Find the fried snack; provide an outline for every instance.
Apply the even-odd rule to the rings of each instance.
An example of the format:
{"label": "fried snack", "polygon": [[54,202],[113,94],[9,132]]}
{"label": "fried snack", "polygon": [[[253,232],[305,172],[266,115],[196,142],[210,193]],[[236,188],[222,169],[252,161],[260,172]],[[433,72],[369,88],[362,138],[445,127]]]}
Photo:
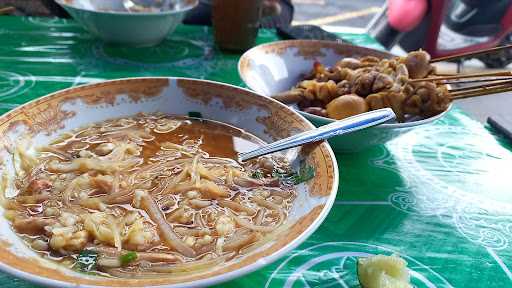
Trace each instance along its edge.
{"label": "fried snack", "polygon": [[305,107],[303,111],[307,113],[315,115],[324,117],[328,117],[327,110],[323,108],[319,107]]}
{"label": "fried snack", "polygon": [[409,73],[410,78],[413,79],[425,78],[425,77],[433,72],[434,66],[430,65],[430,60],[431,58],[429,54],[423,51],[414,51],[409,53],[406,57],[401,59],[406,66]]}
{"label": "fried snack", "polygon": [[286,104],[290,104],[299,102],[303,99],[304,95],[304,90],[295,88],[291,90],[290,90],[277,94],[272,97],[273,98],[278,101]]}
{"label": "fried snack", "polygon": [[341,68],[347,68],[351,70],[355,70],[356,69],[361,68],[362,64],[360,60],[359,59],[351,58],[344,58],[336,63],[334,66],[334,67]]}
{"label": "fried snack", "polygon": [[307,80],[315,80],[319,82],[326,82],[330,80],[337,82],[344,80],[352,80],[354,77],[354,70],[344,67],[339,67],[335,66],[330,69],[328,69],[322,64],[318,62],[315,62],[312,70],[309,76],[304,79]]}
{"label": "fried snack", "polygon": [[[344,58],[331,67],[327,67],[318,62],[314,63],[311,74],[290,90],[274,96],[274,98],[285,103],[298,103],[299,108],[305,112],[321,116],[327,116],[336,119],[340,119],[362,112],[388,107],[394,110],[399,122],[405,121],[407,115],[425,117],[429,117],[439,114],[447,109],[451,100],[446,85],[432,82],[409,82],[410,79],[419,79],[427,77],[435,72],[435,67],[430,64],[430,55],[423,51],[414,51],[403,57],[397,57],[390,59],[381,59],[371,56],[366,56],[359,59],[351,58]],[[359,105],[346,104],[347,99],[340,97],[349,96]],[[343,107],[353,107],[357,110],[348,113]],[[362,101],[364,97],[367,108],[363,109]]]}
{"label": "fried snack", "polygon": [[380,73],[376,71],[369,71],[369,73],[360,73],[356,78],[353,85],[352,92],[353,93],[357,95],[365,97],[373,92],[372,87],[373,89],[373,84]]}
{"label": "fried snack", "polygon": [[418,82],[413,85],[414,89],[403,101],[403,109],[405,113],[425,117],[432,117],[446,110],[450,102],[449,93],[446,86],[437,86],[430,82]]}
{"label": "fried snack", "polygon": [[369,107],[364,98],[354,94],[350,94],[348,95],[344,95],[337,98],[330,102],[326,107],[327,116],[331,118],[339,120],[369,111]]}
{"label": "fried snack", "polygon": [[365,99],[369,107],[369,110],[375,110],[385,108],[391,108],[394,112],[396,116],[397,121],[403,122],[405,117],[402,105],[406,97],[403,93],[390,91],[382,91],[384,92],[375,93],[368,96]]}
{"label": "fried snack", "polygon": [[304,97],[310,100],[318,100],[326,104],[330,102],[333,99],[337,97],[336,84],[333,80],[329,80],[326,82],[320,82],[313,80],[305,80],[299,83],[298,87],[304,89]]}

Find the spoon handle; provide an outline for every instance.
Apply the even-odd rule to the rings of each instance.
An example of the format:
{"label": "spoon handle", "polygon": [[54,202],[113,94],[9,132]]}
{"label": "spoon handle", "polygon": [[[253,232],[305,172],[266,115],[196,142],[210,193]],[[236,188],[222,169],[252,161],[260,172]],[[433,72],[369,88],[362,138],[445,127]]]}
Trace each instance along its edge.
{"label": "spoon handle", "polygon": [[254,150],[248,152],[240,153],[238,157],[240,161],[244,161],[272,153],[309,143],[327,139],[336,136],[353,132],[380,124],[395,118],[394,112],[389,107],[360,114],[319,127],[312,130],[306,131],[292,136],[260,147]]}

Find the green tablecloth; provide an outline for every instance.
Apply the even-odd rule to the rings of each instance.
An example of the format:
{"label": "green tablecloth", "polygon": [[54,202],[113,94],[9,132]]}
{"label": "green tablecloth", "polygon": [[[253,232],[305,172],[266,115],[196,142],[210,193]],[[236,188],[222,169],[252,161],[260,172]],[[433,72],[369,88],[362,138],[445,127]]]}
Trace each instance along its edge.
{"label": "green tablecloth", "polygon": [[[328,217],[316,233],[298,248],[273,264],[239,279],[219,286],[236,288],[263,287],[359,287],[355,273],[355,260],[357,256],[379,253],[397,253],[407,260],[412,271],[412,279],[415,287],[512,287],[512,152],[482,125],[455,109],[440,121],[412,132],[383,146],[376,147],[361,153],[337,156],[341,174],[340,188],[336,202]],[[133,76],[181,76],[210,79],[241,85],[236,68],[239,55],[222,54],[213,47],[211,34],[209,28],[182,26],[167,40],[156,48],[135,49],[112,47],[95,40],[72,21],[54,19],[6,17],[0,17],[0,112],[5,112],[24,102],[66,87],[108,79]],[[28,282],[0,273],[0,287],[36,287]],[[343,34],[345,38],[359,45],[379,47],[369,36],[354,34]],[[260,31],[258,39],[260,43],[278,40],[273,30]]]}

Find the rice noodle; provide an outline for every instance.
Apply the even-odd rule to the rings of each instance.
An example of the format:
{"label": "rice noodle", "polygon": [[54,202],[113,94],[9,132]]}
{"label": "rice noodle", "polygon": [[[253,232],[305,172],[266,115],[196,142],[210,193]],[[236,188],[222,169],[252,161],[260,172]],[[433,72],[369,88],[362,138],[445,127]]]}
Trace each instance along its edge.
{"label": "rice noodle", "polygon": [[49,199],[50,198],[50,194],[46,193],[42,194],[26,196],[20,196],[16,197],[16,199],[19,203],[26,204],[39,204]]}
{"label": "rice noodle", "polygon": [[195,237],[207,235],[211,234],[211,232],[210,230],[205,228],[201,229],[188,228],[182,227],[175,227],[174,229],[178,234],[190,236],[195,236]]}
{"label": "rice noodle", "polygon": [[257,187],[262,186],[264,185],[263,181],[256,179],[245,177],[237,177],[233,179],[234,184],[235,184],[242,187],[248,188],[253,187]]}
{"label": "rice noodle", "polygon": [[201,229],[205,227],[205,225],[203,221],[200,213],[196,213],[194,216],[194,224],[198,226]]}
{"label": "rice noodle", "polygon": [[279,239],[282,234],[285,233],[289,226],[285,224],[283,224],[273,231],[273,232],[265,234],[265,235],[248,247],[245,247],[238,252],[246,254],[256,250],[271,241],[275,239]]}
{"label": "rice noodle", "polygon": [[[180,262],[183,260],[181,258],[173,254],[166,253],[152,252],[137,252],[137,261],[145,261],[158,263],[161,262],[173,263]],[[114,248],[103,246],[92,246],[88,249],[91,249],[103,254],[107,255],[111,257],[119,257],[129,252],[125,250],[120,251]]]}
{"label": "rice noodle", "polygon": [[174,178],[168,183],[167,184],[163,192],[161,193],[174,193],[172,192],[177,185],[186,178],[189,172],[188,169],[188,167],[185,167],[179,175]]}
{"label": "rice noodle", "polygon": [[88,176],[84,174],[74,178],[66,188],[63,193],[62,199],[65,206],[70,206],[71,204],[70,198],[74,195],[72,195],[79,187],[80,183],[86,182],[90,182]]}
{"label": "rice noodle", "polygon": [[27,139],[19,140],[12,156],[13,158],[13,167],[15,170],[16,175],[22,177],[26,175],[30,174],[31,169],[37,166],[39,163],[38,159],[30,151],[29,147],[30,141]]}
{"label": "rice noodle", "polygon": [[13,226],[17,232],[30,235],[35,235],[39,234],[44,231],[44,227],[55,224],[58,220],[48,218],[34,217],[30,217],[24,219],[16,218],[14,222],[13,221]]}
{"label": "rice noodle", "polygon": [[[114,268],[104,269],[107,273],[115,277],[131,279],[150,279],[166,277],[172,277],[173,281],[185,281],[189,280],[188,275],[196,275],[199,273],[206,273],[216,268],[221,264],[227,261],[231,256],[228,257],[218,258],[213,261],[207,266],[187,267],[191,270],[187,270],[172,272],[163,272],[167,270],[172,269],[172,266],[168,269],[162,265],[156,266],[155,270],[156,269],[162,271],[160,272],[151,271],[151,268],[142,267],[142,271],[134,270],[129,271],[123,268]],[[192,261],[190,264],[197,263]],[[182,279],[182,277],[187,277]]]}
{"label": "rice noodle", "polygon": [[234,167],[241,168],[241,165],[236,161],[232,159],[215,157],[210,157],[208,158],[202,158],[201,161],[203,163],[212,164],[225,165],[229,165]]}
{"label": "rice noodle", "polygon": [[165,150],[184,150],[182,151],[188,150],[183,145],[175,144],[177,143],[168,142],[164,142],[159,146],[161,146],[160,149]]}
{"label": "rice noodle", "polygon": [[165,190],[173,194],[181,194],[192,190],[196,190],[197,188],[196,186],[188,181],[186,182],[179,183],[170,188],[169,187]]}
{"label": "rice noodle", "polygon": [[192,199],[188,201],[189,205],[193,207],[194,208],[198,209],[205,208],[212,205],[212,202],[208,200]]}
{"label": "rice noodle", "polygon": [[207,244],[196,249],[197,255],[203,255],[207,253],[213,253],[217,255],[219,255],[222,253],[217,254],[215,251],[215,247],[216,245],[215,241],[210,242],[212,243]]}
{"label": "rice noodle", "polygon": [[200,175],[198,171],[198,161],[200,157],[200,154],[199,154],[194,157],[192,164],[190,168],[190,172],[191,178],[190,182],[197,187],[198,186],[200,185]]}
{"label": "rice noodle", "polygon": [[202,177],[211,181],[215,181],[215,182],[219,180],[219,179],[211,174],[202,164],[198,164],[197,167],[197,172],[199,173],[200,177]]}
{"label": "rice noodle", "polygon": [[151,196],[147,192],[138,190],[136,193],[135,197],[140,199],[140,208],[144,209],[149,216],[157,225],[166,244],[174,248],[179,252],[188,257],[195,257],[195,251],[186,245],[176,234],[173,230],[172,226],[167,222],[164,215],[159,208],[157,204]]}
{"label": "rice noodle", "polygon": [[110,225],[109,225],[113,235],[114,235],[114,246],[119,250],[117,251],[121,251],[122,247],[121,237],[117,222],[115,219],[111,219]]}
{"label": "rice noodle", "polygon": [[254,224],[257,225],[261,225],[262,223],[264,218],[264,214],[265,214],[263,209],[258,209],[258,210],[254,218]]}
{"label": "rice noodle", "polygon": [[216,184],[215,183],[208,180],[202,180],[199,187],[198,187],[200,191],[212,198],[216,199],[220,197],[227,197],[229,196],[229,192],[224,189],[222,189]]}
{"label": "rice noodle", "polygon": [[151,135],[140,129],[134,129],[130,127],[130,128],[119,131],[120,130],[104,133],[103,132],[102,139],[107,140],[118,140],[127,139],[136,142],[141,143],[145,141],[150,141],[154,139],[154,136]]}
{"label": "rice noodle", "polygon": [[119,258],[120,257],[113,257],[101,256],[103,257],[99,257],[97,261],[97,265],[101,267],[113,268],[117,268],[122,266],[122,264]]}
{"label": "rice noodle", "polygon": [[293,194],[293,192],[289,192],[289,191],[272,188],[267,188],[266,192],[267,191],[269,191],[270,195],[274,196],[278,196],[284,198],[290,198]]}
{"label": "rice noodle", "polygon": [[259,233],[255,232],[250,232],[250,233],[243,235],[242,235],[235,237],[229,241],[224,243],[223,250],[226,252],[233,252],[237,251],[246,246],[259,240]]}
{"label": "rice noodle", "polygon": [[87,199],[82,199],[79,201],[79,205],[83,207],[100,211],[105,211],[106,207],[105,203],[98,198],[85,198]]}
{"label": "rice noodle", "polygon": [[223,252],[223,248],[225,240],[225,238],[226,237],[222,236],[218,238],[215,245],[215,251],[217,255],[221,255]]}
{"label": "rice noodle", "polygon": [[120,175],[119,171],[116,171],[114,175],[114,178],[112,184],[112,194],[117,194],[119,190],[119,187]]}
{"label": "rice noodle", "polygon": [[162,277],[163,274],[161,273],[145,271],[128,271],[122,268],[108,268],[106,269],[102,269],[108,274],[118,278],[135,279],[153,279],[157,278]]}
{"label": "rice noodle", "polygon": [[176,160],[161,162],[156,162],[151,164],[147,164],[143,166],[139,166],[135,174],[132,174],[130,178],[133,182],[133,179],[145,173],[154,173],[154,172],[163,170],[164,168],[171,167],[176,165],[180,165],[186,163],[191,162],[190,159],[174,159]]}
{"label": "rice noodle", "polygon": [[263,207],[273,210],[278,211],[282,211],[282,208],[278,205],[272,202],[266,200],[259,196],[253,196],[252,199],[254,202]]}
{"label": "rice noodle", "polygon": [[199,260],[189,263],[174,264],[168,265],[163,264],[161,265],[152,265],[146,270],[160,273],[173,273],[188,272],[192,271],[196,272],[198,271],[210,269],[225,262],[228,258],[232,256],[231,254],[223,256],[214,258],[215,259]]}
{"label": "rice noodle", "polygon": [[222,199],[218,199],[217,202],[220,206],[229,208],[234,211],[237,212],[244,212],[248,214],[249,215],[254,215],[256,212],[256,210],[252,208],[233,201]]}
{"label": "rice noodle", "polygon": [[269,233],[267,232],[271,232],[274,230],[281,224],[282,220],[281,216],[276,226],[268,226],[256,225],[232,213],[231,214],[236,223],[241,226],[249,229],[255,231],[264,232]]}
{"label": "rice noodle", "polygon": [[119,193],[115,194],[111,194],[104,196],[98,197],[99,200],[104,203],[109,204],[126,204],[131,202],[133,198],[133,191],[126,190],[124,191],[119,191]]}
{"label": "rice noodle", "polygon": [[184,216],[185,212],[185,209],[183,207],[179,207],[171,212],[166,218],[168,221],[173,222],[180,218],[180,217]]}
{"label": "rice noodle", "polygon": [[73,155],[56,147],[52,145],[47,145],[49,146],[45,146],[40,149],[39,148],[40,152],[48,152],[53,154],[64,160],[68,160],[69,161],[73,159]]}
{"label": "rice noodle", "polygon": [[110,161],[102,160],[95,158],[77,158],[79,159],[74,159],[70,162],[50,162],[48,165],[48,171],[55,173],[66,173],[78,171],[79,172],[87,172],[93,170],[105,173],[109,173],[117,171],[122,170],[128,169],[140,163],[140,159],[134,158],[121,161]]}
{"label": "rice noodle", "polygon": [[233,177],[233,173],[232,169],[228,168],[227,170],[228,170],[226,178],[226,184],[229,188],[230,187],[234,185]]}
{"label": "rice noodle", "polygon": [[0,183],[0,205],[5,208],[8,206],[8,203],[13,202],[6,198],[6,194],[8,191],[9,185],[10,183],[8,173],[4,170],[2,173]]}

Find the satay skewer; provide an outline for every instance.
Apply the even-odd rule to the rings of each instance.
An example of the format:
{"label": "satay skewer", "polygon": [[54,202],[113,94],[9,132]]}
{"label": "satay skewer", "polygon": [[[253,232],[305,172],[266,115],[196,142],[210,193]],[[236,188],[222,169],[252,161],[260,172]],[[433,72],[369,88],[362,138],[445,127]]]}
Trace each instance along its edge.
{"label": "satay skewer", "polygon": [[8,7],[1,7],[0,10],[0,15],[7,14],[9,14],[15,11],[16,10],[15,7],[11,6],[6,6]]}
{"label": "satay skewer", "polygon": [[425,78],[411,79],[407,82],[412,83],[418,82],[433,81],[453,80],[457,79],[478,78],[484,77],[501,76],[507,76],[512,77],[512,72],[510,71],[501,71],[499,72],[481,73],[463,74],[459,74],[447,76],[440,76]]}
{"label": "satay skewer", "polygon": [[455,93],[450,95],[451,100],[463,99],[473,97],[490,95],[500,93],[508,92],[512,91],[512,84],[511,86],[503,87],[496,87],[488,89],[481,89],[473,91],[465,91],[462,93]]}
{"label": "satay skewer", "polygon": [[485,49],[479,50],[471,52],[467,52],[454,55],[435,58],[430,60],[430,63],[432,63],[444,61],[450,61],[457,60],[465,58],[473,58],[473,57],[481,55],[494,53],[499,52],[503,50],[511,49],[512,48],[512,44],[501,46]]}
{"label": "satay skewer", "polygon": [[498,81],[484,84],[467,86],[454,88],[448,89],[452,93],[466,91],[473,90],[486,89],[496,87],[507,87],[512,85],[512,80],[501,80],[503,81]]}
{"label": "satay skewer", "polygon": [[478,79],[458,80],[453,80],[443,81],[442,84],[456,84],[454,85],[461,84],[469,84],[487,82],[493,83],[497,83],[503,81],[512,80],[512,77],[506,76],[499,76],[495,77],[483,78]]}

